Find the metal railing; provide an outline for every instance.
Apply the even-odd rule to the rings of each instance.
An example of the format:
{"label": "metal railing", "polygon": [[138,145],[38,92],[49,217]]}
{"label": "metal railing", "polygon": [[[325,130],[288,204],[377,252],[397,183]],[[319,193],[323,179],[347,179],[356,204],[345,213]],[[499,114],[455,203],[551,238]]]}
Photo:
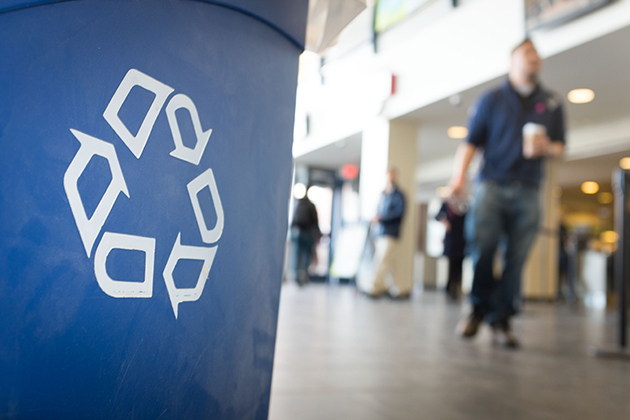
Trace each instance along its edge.
{"label": "metal railing", "polygon": [[615,196],[615,229],[618,235],[618,244],[615,256],[614,276],[617,288],[618,298],[618,348],[613,350],[590,349],[588,353],[596,357],[611,358],[620,358],[630,360],[630,353],[627,349],[628,323],[628,297],[630,277],[630,172],[619,168],[613,173],[613,188]]}

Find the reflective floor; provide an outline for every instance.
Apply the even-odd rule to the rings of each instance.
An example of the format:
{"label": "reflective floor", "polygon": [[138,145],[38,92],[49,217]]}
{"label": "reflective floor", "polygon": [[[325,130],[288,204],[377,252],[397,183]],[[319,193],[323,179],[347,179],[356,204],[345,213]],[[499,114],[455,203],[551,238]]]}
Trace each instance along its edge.
{"label": "reflective floor", "polygon": [[517,352],[495,348],[490,344],[490,331],[485,327],[473,341],[463,341],[454,335],[453,330],[465,307],[451,304],[438,292],[417,293],[410,301],[399,302],[384,298],[375,302],[357,294],[352,287],[311,284],[302,289],[288,283],[282,292],[270,412],[270,420],[459,419],[527,419],[607,419],[630,420],[630,362],[590,358],[585,351],[592,345],[612,348],[614,343],[614,316],[600,311],[573,310],[565,306],[545,303],[528,303],[514,327],[524,347]]}

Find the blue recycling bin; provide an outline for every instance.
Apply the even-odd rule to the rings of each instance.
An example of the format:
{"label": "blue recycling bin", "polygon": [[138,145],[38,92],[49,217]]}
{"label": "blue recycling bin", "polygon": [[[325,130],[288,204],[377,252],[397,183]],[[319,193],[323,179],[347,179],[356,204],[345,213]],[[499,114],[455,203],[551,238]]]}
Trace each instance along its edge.
{"label": "blue recycling bin", "polygon": [[305,32],[307,0],[119,0],[38,1],[0,0],[0,419],[267,419],[269,402],[291,174],[291,148],[298,61]]}

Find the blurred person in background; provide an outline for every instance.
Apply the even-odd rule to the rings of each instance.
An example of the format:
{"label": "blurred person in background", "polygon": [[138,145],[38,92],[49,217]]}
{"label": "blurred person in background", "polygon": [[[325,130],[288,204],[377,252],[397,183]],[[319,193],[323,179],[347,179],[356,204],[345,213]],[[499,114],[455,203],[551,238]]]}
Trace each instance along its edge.
{"label": "blurred person in background", "polygon": [[[460,196],[466,181],[466,173],[474,154],[480,149],[484,155],[473,193],[473,203],[466,222],[466,233],[474,268],[473,284],[471,294],[472,312],[458,324],[457,332],[466,339],[475,336],[481,323],[486,320],[492,327],[494,342],[508,348],[517,348],[520,344],[510,328],[510,321],[519,308],[522,269],[537,232],[540,218],[539,189],[543,175],[543,163],[546,156],[560,156],[564,150],[564,120],[561,98],[542,87],[538,79],[542,62],[532,41],[527,38],[512,50],[508,77],[503,84],[482,94],[472,110],[469,120],[469,136],[456,152],[454,173],[450,185],[454,197]],[[502,276],[496,282],[493,273],[493,262],[499,241],[506,247]]]}
{"label": "blurred person in background", "polygon": [[565,300],[569,300],[572,293],[567,290],[569,289],[568,276],[569,258],[567,250],[568,242],[568,232],[565,224],[561,217],[561,220],[558,230],[558,234],[559,238],[558,243],[558,277],[559,281],[558,294],[558,299]]}
{"label": "blurred person in background", "polygon": [[450,200],[446,199],[436,217],[436,219],[444,224],[445,228],[444,247],[444,251],[443,255],[447,257],[449,261],[448,280],[445,291],[450,299],[454,301],[458,300],[461,288],[463,262],[465,255],[465,241],[464,230],[466,214],[466,209],[456,205]]}
{"label": "blurred person in background", "polygon": [[372,221],[376,228],[375,252],[374,256],[375,270],[371,290],[367,292],[370,297],[376,298],[387,293],[393,298],[404,299],[409,298],[410,292],[408,286],[404,286],[397,282],[395,266],[401,225],[405,211],[405,197],[396,184],[396,171],[395,167],[389,167],[386,174],[386,188],[381,194],[377,210],[377,214]]}
{"label": "blurred person in background", "polygon": [[306,194],[298,200],[293,216],[291,227],[291,237],[294,244],[294,277],[298,284],[302,286],[309,282],[308,268],[310,266],[315,245],[319,240],[321,236],[321,232],[319,227],[317,210]]}

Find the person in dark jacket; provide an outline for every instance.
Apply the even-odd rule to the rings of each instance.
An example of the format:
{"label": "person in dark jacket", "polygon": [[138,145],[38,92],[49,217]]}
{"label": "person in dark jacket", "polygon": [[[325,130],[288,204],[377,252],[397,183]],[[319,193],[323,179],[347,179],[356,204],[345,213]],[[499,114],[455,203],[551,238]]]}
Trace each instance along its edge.
{"label": "person in dark jacket", "polygon": [[[546,159],[563,155],[565,138],[564,117],[561,97],[543,87],[538,78],[542,62],[531,40],[526,39],[513,49],[508,77],[502,85],[483,93],[470,113],[468,138],[457,148],[453,178],[450,184],[454,197],[461,196],[471,160],[478,150],[483,152],[483,159],[473,191],[473,203],[466,225],[467,240],[473,264],[473,283],[470,296],[473,308],[470,314],[458,324],[457,333],[466,338],[474,337],[483,321],[490,323],[494,343],[509,348],[519,348],[519,342],[511,329],[511,320],[519,311],[521,298],[520,293],[523,267],[535,239],[541,217],[540,204],[540,189]],[[500,244],[505,246],[504,266],[499,281],[494,279],[494,264],[495,254]]]}
{"label": "person in dark jacket", "polygon": [[445,200],[436,218],[445,225],[446,231],[444,242],[444,256],[448,257],[449,261],[448,280],[446,288],[447,295],[453,300],[457,300],[459,296],[459,291],[461,287],[463,261],[465,254],[465,238],[464,236],[466,212],[459,210]]}
{"label": "person in dark jacket", "polygon": [[[405,197],[396,184],[396,169],[391,167],[387,170],[387,182],[385,190],[381,195],[376,216],[372,221],[377,227],[377,238],[375,242],[375,272],[372,287],[368,294],[372,297],[379,297],[386,292],[397,298],[408,298],[410,293],[410,287],[399,283],[395,274],[395,262],[400,234],[400,230],[405,210]],[[388,276],[392,281],[386,282]]]}
{"label": "person in dark jacket", "polygon": [[311,260],[314,246],[321,235],[318,223],[318,215],[314,204],[305,196],[298,200],[294,213],[291,226],[292,239],[294,243],[294,272],[297,283],[301,286],[309,282],[308,270]]}

